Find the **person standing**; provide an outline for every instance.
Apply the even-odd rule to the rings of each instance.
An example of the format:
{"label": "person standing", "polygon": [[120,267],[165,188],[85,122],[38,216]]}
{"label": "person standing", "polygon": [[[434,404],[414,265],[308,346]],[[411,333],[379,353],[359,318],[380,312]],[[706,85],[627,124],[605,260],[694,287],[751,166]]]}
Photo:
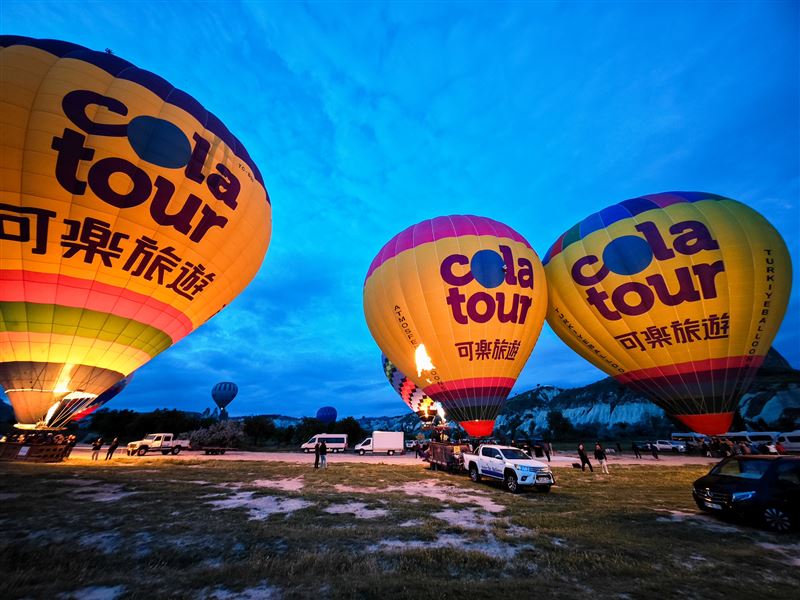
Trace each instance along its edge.
{"label": "person standing", "polygon": [[314,448],[315,458],[314,465],[314,469],[319,468],[320,456],[320,445],[321,445],[319,440],[317,440],[317,441]]}
{"label": "person standing", "polygon": [[656,444],[657,443],[651,442],[650,445],[651,453],[654,459],[656,460],[660,460],[659,457],[658,448]]}
{"label": "person standing", "polygon": [[550,446],[549,442],[545,441],[544,441],[542,445],[542,448],[548,462],[551,462]]}
{"label": "person standing", "polygon": [[98,456],[101,449],[103,445],[103,441],[101,437],[99,437],[92,443],[92,451],[91,460],[98,460]]}
{"label": "person standing", "polygon": [[323,439],[319,445],[320,467],[323,468],[327,468],[327,445]]}
{"label": "person standing", "polygon": [[638,445],[634,440],[631,447],[635,458],[640,459],[641,459],[641,453]]}
{"label": "person standing", "polygon": [[108,460],[112,458],[115,451],[118,447],[119,446],[119,442],[118,438],[115,437],[109,447],[106,455],[105,460]]}
{"label": "person standing", "polygon": [[598,441],[595,446],[594,454],[600,465],[601,469],[604,474],[610,474],[607,466],[607,459],[606,454],[604,450]]}
{"label": "person standing", "polygon": [[593,472],[593,468],[586,454],[584,444],[580,443],[578,447],[578,454],[581,461],[581,470],[584,471],[587,464],[591,472]]}
{"label": "person standing", "polygon": [[621,456],[623,452],[623,450],[620,442],[617,442],[616,444],[616,448],[619,455]]}

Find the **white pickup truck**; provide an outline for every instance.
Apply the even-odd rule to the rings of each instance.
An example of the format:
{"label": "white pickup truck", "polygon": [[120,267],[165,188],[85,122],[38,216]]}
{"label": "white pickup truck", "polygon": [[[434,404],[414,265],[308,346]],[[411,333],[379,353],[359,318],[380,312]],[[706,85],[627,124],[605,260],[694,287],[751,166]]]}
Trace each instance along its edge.
{"label": "white pickup truck", "polygon": [[550,467],[545,463],[533,459],[523,451],[514,447],[489,444],[485,444],[478,447],[474,454],[463,453],[463,463],[473,482],[479,482],[484,477],[501,480],[508,491],[515,493],[523,486],[532,486],[535,490],[547,493],[554,483],[554,478]]}
{"label": "white pickup truck", "polygon": [[153,434],[148,434],[141,440],[130,442],[127,446],[127,452],[128,456],[144,456],[150,451],[160,451],[163,455],[171,454],[176,455],[180,453],[182,449],[189,449],[189,441],[174,439],[173,433],[155,433]]}

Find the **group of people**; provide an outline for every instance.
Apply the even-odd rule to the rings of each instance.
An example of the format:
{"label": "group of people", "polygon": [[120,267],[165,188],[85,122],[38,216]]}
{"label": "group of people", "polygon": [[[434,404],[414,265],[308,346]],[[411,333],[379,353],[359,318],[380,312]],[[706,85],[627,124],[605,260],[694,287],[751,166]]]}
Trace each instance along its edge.
{"label": "group of people", "polygon": [[[602,473],[610,475],[607,463],[607,456],[605,451],[600,442],[596,442],[594,452],[594,456],[601,468]],[[587,465],[589,468],[590,472],[593,472],[593,467],[586,452],[584,444],[580,443],[577,449],[580,460],[580,467],[583,472]]]}
{"label": "group of people", "polygon": [[320,441],[317,441],[314,448],[315,457],[314,468],[327,468],[327,446],[324,440]]}
{"label": "group of people", "polygon": [[[98,437],[92,444],[91,448],[92,452],[91,459],[96,461],[104,444],[102,437]],[[115,437],[109,446],[106,455],[105,460],[110,460],[115,452],[119,445],[119,440]]]}
{"label": "group of people", "polygon": [[704,457],[720,456],[724,457],[736,455],[765,454],[786,454],[786,449],[780,441],[774,442],[770,441],[759,443],[752,443],[748,441],[742,440],[734,442],[728,438],[721,438],[713,437],[709,439],[704,439],[700,445],[700,451]]}

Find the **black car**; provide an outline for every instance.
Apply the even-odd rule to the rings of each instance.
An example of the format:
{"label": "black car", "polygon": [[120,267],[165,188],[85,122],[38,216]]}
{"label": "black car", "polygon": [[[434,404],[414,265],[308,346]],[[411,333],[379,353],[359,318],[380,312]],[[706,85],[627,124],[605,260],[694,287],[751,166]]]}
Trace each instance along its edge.
{"label": "black car", "polygon": [[725,458],[711,469],[709,474],[695,481],[693,485],[693,497],[699,508],[707,512],[754,519],[773,531],[782,532],[795,528],[800,524],[800,456],[746,455]]}

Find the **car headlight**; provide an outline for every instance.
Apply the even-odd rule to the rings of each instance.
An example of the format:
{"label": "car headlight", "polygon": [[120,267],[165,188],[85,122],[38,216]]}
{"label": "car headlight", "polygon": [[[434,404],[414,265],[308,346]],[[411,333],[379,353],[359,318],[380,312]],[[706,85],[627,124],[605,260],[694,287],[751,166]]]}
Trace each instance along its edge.
{"label": "car headlight", "polygon": [[736,492],[732,494],[732,501],[735,502],[741,501],[748,500],[752,498],[756,495],[756,491],[747,491],[743,492]]}
{"label": "car headlight", "polygon": [[520,471],[527,472],[535,472],[538,470],[534,467],[529,466],[525,465],[520,465],[517,467]]}

